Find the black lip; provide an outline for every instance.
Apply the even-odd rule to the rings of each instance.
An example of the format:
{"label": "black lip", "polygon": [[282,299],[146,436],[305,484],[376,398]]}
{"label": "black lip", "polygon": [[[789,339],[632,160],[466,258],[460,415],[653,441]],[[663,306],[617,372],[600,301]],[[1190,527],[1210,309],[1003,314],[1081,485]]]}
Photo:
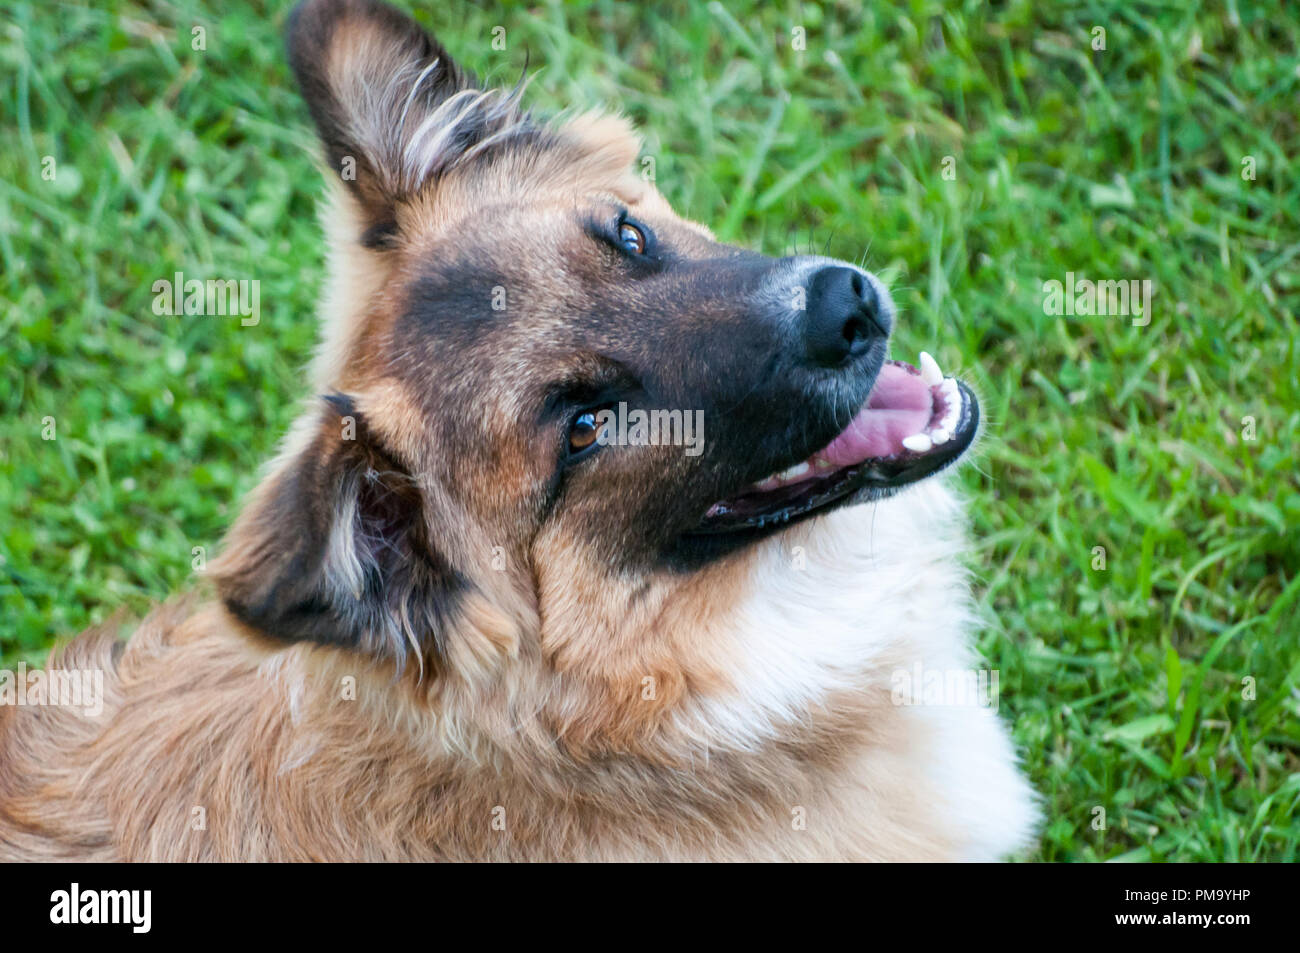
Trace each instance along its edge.
{"label": "black lip", "polygon": [[765,493],[754,493],[728,501],[732,508],[727,512],[706,516],[693,531],[693,536],[742,533],[763,534],[845,505],[872,501],[890,496],[901,488],[931,476],[955,462],[971,445],[978,430],[980,415],[978,402],[971,390],[958,379],[957,385],[963,398],[963,410],[953,438],[941,447],[919,454],[906,453],[896,457],[869,459],[855,466],[836,471],[820,479]]}

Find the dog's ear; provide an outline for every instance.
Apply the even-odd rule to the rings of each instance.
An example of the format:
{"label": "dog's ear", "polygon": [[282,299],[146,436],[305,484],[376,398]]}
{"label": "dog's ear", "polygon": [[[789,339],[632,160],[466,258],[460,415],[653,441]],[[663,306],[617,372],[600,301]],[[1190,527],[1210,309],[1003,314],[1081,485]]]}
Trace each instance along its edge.
{"label": "dog's ear", "polygon": [[257,489],[228,536],[223,553],[213,566],[218,592],[226,607],[242,622],[280,641],[312,641],[403,661],[414,651],[422,661],[438,657],[451,608],[461,587],[456,573],[442,561],[430,538],[422,491],[406,466],[386,449],[347,396],[328,397],[317,427],[306,446],[296,451]]}
{"label": "dog's ear", "polygon": [[364,244],[383,248],[396,230],[395,206],[431,179],[489,140],[499,141],[527,127],[513,92],[479,89],[474,76],[457,65],[438,42],[408,16],[376,0],[305,0],[291,13],[287,27],[288,58],[318,130],[328,163],[360,205],[365,226]]}

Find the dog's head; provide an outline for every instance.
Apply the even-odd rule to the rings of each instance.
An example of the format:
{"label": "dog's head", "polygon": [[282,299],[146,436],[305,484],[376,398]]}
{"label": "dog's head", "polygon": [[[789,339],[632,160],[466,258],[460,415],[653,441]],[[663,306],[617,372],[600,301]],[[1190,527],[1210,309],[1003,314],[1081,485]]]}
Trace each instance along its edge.
{"label": "dog's head", "polygon": [[[875,276],[844,262],[812,257],[770,258],[716,242],[705,228],[681,219],[635,168],[640,142],[620,119],[583,115],[564,124],[541,124],[520,110],[517,91],[485,90],[412,20],[370,0],[308,0],[289,21],[289,58],[316,124],[338,195],[331,218],[333,290],[316,384],[322,395],[233,531],[218,579],[224,601],[242,621],[280,639],[321,641],[397,658],[410,650],[444,670],[535,647],[548,664],[639,692],[643,675],[683,668],[668,616],[689,588],[702,606],[724,606],[745,555],[795,523],[891,493],[954,462],[972,442],[979,416],[973,394],[924,358],[920,369],[886,359],[895,307]],[[465,629],[487,634],[477,647],[456,644]]]}

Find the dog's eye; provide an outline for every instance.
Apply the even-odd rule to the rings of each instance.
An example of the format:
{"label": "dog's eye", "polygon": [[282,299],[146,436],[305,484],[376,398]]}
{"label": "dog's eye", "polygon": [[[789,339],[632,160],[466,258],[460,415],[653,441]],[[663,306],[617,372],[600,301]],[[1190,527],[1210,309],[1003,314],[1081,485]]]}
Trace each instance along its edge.
{"label": "dog's eye", "polygon": [[581,453],[595,446],[600,435],[602,428],[595,411],[588,411],[578,415],[570,425],[568,441],[570,454],[576,454]]}
{"label": "dog's eye", "polygon": [[624,221],[619,228],[619,240],[629,252],[639,255],[644,253],[646,248],[646,238],[644,232],[635,225]]}

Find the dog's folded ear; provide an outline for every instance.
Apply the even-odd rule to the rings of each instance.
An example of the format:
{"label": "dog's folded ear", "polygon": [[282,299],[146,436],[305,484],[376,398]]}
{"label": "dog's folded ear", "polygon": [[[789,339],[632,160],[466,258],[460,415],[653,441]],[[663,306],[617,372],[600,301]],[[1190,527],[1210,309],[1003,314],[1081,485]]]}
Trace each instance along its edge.
{"label": "dog's folded ear", "polygon": [[431,179],[489,141],[498,142],[527,126],[514,92],[479,89],[473,75],[458,66],[436,40],[407,15],[375,0],[305,0],[291,13],[287,27],[288,58],[318,130],[328,163],[362,207],[366,244],[381,248],[396,229],[395,206]]}
{"label": "dog's folded ear", "polygon": [[278,641],[317,641],[403,662],[414,652],[420,661],[436,658],[461,583],[454,571],[442,561],[430,538],[422,491],[406,466],[373,433],[348,396],[327,397],[317,428],[306,446],[292,453],[257,489],[228,536],[224,550],[212,568],[223,604],[241,621]]}

